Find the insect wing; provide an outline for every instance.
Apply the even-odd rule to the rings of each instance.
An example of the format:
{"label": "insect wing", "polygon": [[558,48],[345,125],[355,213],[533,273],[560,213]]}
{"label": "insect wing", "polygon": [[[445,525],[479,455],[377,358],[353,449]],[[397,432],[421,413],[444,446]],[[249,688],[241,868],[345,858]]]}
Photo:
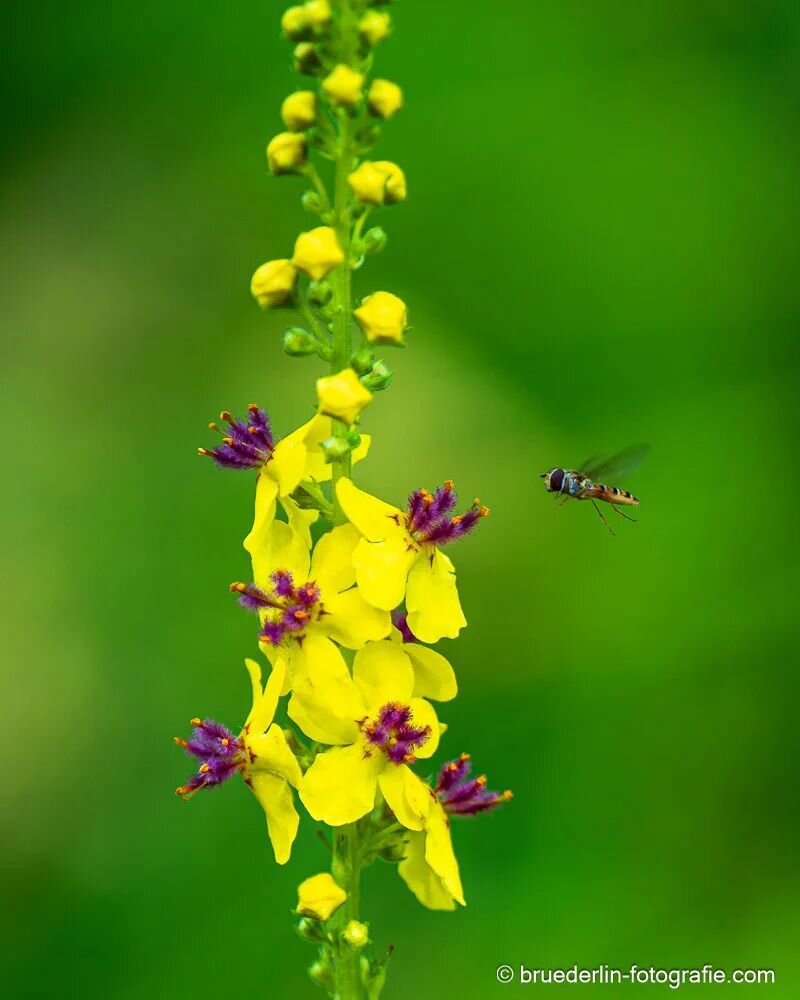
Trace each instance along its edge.
{"label": "insect wing", "polygon": [[646,444],[638,444],[625,449],[606,461],[596,462],[580,470],[586,476],[596,482],[612,483],[622,481],[634,472],[648,454],[650,447]]}

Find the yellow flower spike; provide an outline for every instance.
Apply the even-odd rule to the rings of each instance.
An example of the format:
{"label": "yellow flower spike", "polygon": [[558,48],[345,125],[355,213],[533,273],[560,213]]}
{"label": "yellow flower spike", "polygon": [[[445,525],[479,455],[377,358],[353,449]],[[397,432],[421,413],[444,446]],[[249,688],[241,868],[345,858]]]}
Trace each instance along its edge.
{"label": "yellow flower spike", "polygon": [[318,30],[325,27],[331,20],[332,16],[332,12],[329,0],[308,0],[303,7],[307,23],[312,29]]}
{"label": "yellow flower spike", "polygon": [[398,297],[391,293],[383,291],[378,291],[364,298],[359,308],[354,311],[354,315],[369,343],[402,345],[404,341],[404,332],[407,326],[407,311],[405,303]]}
{"label": "yellow flower spike", "polygon": [[372,114],[385,119],[391,118],[403,105],[403,94],[401,88],[396,84],[390,81],[382,79],[375,79],[370,86],[367,97],[368,108]]}
{"label": "yellow flower spike", "polygon": [[294,266],[302,270],[312,278],[318,280],[322,279],[333,269],[343,263],[344,255],[335,231],[331,227],[323,226],[301,234],[296,240],[292,262]]}
{"label": "yellow flower spike", "polygon": [[266,153],[270,171],[276,175],[296,172],[305,164],[307,157],[307,149],[305,137],[301,134],[294,132],[283,132],[275,136],[268,144]]}
{"label": "yellow flower spike", "polygon": [[281,116],[287,128],[292,131],[302,131],[308,128],[315,122],[317,113],[317,95],[311,91],[297,91],[286,97],[281,108]]}
{"label": "yellow flower spike", "polygon": [[358,24],[360,33],[372,46],[386,38],[390,34],[391,28],[391,21],[389,13],[370,10],[363,15]]}
{"label": "yellow flower spike", "polygon": [[287,38],[292,40],[300,38],[307,30],[310,26],[306,10],[301,6],[292,6],[287,9],[282,16],[281,23],[281,27],[284,34]]}
{"label": "yellow flower spike", "polygon": [[348,183],[358,199],[365,203],[375,205],[393,204],[405,200],[407,193],[406,178],[401,168],[390,161],[364,161],[348,178]]}
{"label": "yellow flower spike", "polygon": [[362,411],[372,400],[372,393],[362,385],[353,369],[349,367],[335,375],[319,378],[316,383],[320,414],[326,415],[352,425]]}
{"label": "yellow flower spike", "polygon": [[365,77],[360,73],[341,63],[322,81],[322,88],[331,104],[354,108],[362,99],[362,89]]}
{"label": "yellow flower spike", "polygon": [[296,282],[297,270],[287,258],[266,262],[258,268],[251,279],[251,292],[262,308],[282,306],[292,298]]}
{"label": "yellow flower spike", "polygon": [[332,915],[347,898],[347,894],[335,881],[330,873],[320,873],[303,881],[298,888],[298,903],[296,911],[299,915],[306,916],[322,921],[327,921]]}
{"label": "yellow flower spike", "polygon": [[346,926],[342,935],[344,940],[352,947],[356,949],[364,948],[369,942],[368,926],[356,920],[350,920]]}

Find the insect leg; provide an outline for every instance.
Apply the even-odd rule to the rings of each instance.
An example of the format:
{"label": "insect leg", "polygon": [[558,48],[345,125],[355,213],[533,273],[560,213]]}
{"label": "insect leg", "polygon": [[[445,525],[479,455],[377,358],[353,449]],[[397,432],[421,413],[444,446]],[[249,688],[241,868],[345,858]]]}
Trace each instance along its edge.
{"label": "insect leg", "polygon": [[621,516],[626,519],[633,523],[638,523],[637,520],[624,513],[620,508],[612,504],[612,508]]}
{"label": "insect leg", "polygon": [[595,500],[592,499],[592,504],[598,515],[603,523],[611,534],[613,535],[615,534],[611,528],[597,504]]}

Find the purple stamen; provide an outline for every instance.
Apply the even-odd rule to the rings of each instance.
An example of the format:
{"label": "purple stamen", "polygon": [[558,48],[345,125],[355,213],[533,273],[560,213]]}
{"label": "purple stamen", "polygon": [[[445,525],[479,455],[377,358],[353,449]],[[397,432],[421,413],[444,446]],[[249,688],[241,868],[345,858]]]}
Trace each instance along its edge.
{"label": "purple stamen", "polygon": [[409,532],[416,543],[443,545],[455,541],[469,533],[481,519],[489,514],[489,509],[476,500],[464,514],[449,517],[450,513],[454,508],[457,500],[453,482],[448,480],[431,495],[427,490],[417,490],[410,494],[408,499],[406,523]]}
{"label": "purple stamen", "polygon": [[494,808],[511,799],[512,795],[510,791],[499,792],[487,789],[485,776],[467,780],[471,770],[470,755],[462,754],[458,759],[444,764],[439,773],[435,793],[447,814],[452,815],[474,815]]}
{"label": "purple stamen", "polygon": [[415,643],[419,641],[408,625],[406,612],[393,611],[392,615],[393,625],[400,631],[404,643]]}
{"label": "purple stamen", "polygon": [[224,433],[216,423],[210,423],[209,428],[224,434],[222,443],[212,449],[199,448],[199,453],[212,458],[219,467],[237,469],[261,468],[271,457],[275,446],[268,415],[255,404],[249,404],[247,421],[234,419],[228,411],[223,411],[219,418],[228,424],[228,431]]}
{"label": "purple stamen", "polygon": [[225,726],[212,720],[192,719],[193,730],[189,741],[176,737],[175,742],[184,748],[189,755],[194,757],[200,762],[197,771],[175,792],[187,799],[201,788],[210,787],[221,784],[242,768],[245,762],[244,748],[241,740],[233,735]]}
{"label": "purple stamen", "polygon": [[376,721],[362,724],[362,730],[369,746],[383,752],[389,761],[397,765],[414,760],[414,752],[430,738],[431,730],[429,726],[415,727],[411,725],[412,715],[410,707],[396,703],[389,703],[381,708]]}
{"label": "purple stamen", "polygon": [[240,595],[239,600],[240,605],[251,611],[264,612],[259,640],[271,646],[280,646],[289,635],[300,641],[304,638],[303,634],[308,625],[326,613],[322,602],[320,589],[313,580],[296,587],[291,572],[282,568],[271,573],[269,588],[262,589],[252,583],[232,583],[229,590]]}
{"label": "purple stamen", "polygon": [[276,596],[283,598],[293,595],[293,578],[291,573],[286,570],[279,569],[272,573],[271,580]]}

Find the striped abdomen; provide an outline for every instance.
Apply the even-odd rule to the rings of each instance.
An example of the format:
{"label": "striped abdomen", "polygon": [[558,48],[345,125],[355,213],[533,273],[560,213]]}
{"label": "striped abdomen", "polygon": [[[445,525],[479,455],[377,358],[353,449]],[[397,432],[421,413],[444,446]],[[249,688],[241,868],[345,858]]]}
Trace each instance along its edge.
{"label": "striped abdomen", "polygon": [[612,504],[620,505],[639,506],[640,500],[627,491],[615,487],[597,483],[592,483],[585,491],[585,495]]}

